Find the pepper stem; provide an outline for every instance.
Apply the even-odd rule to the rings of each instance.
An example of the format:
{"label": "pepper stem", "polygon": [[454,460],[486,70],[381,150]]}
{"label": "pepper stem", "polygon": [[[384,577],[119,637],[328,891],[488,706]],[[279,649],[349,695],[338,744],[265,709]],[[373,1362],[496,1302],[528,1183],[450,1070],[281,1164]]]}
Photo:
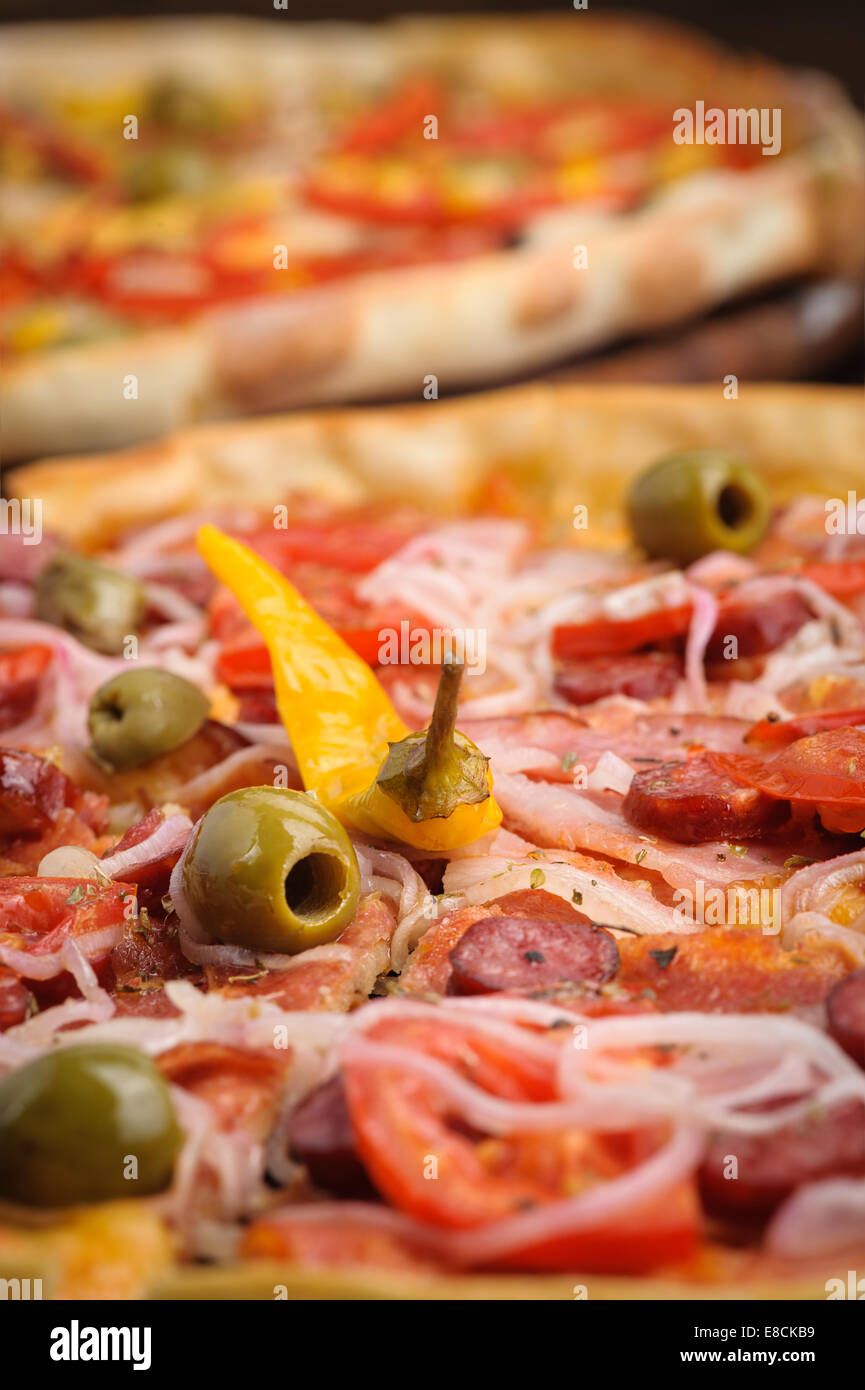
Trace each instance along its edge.
{"label": "pepper stem", "polygon": [[448,659],[442,666],[432,717],[427,731],[412,734],[392,745],[377,777],[377,786],[396,802],[413,822],[446,817],[461,804],[476,804],[488,798],[489,790],[487,772],[488,760],[473,743],[455,730],[459,691],[464,671],[463,663]]}

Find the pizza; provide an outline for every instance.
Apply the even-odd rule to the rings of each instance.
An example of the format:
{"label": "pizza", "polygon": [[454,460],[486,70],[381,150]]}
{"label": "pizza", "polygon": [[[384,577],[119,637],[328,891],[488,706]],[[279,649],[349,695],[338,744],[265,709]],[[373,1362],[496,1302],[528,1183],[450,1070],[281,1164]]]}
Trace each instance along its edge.
{"label": "pizza", "polygon": [[[278,15],[267,21],[140,21],[13,28],[6,33],[0,134],[4,172],[2,280],[6,456],[18,458],[135,442],[191,422],[305,404],[445,394],[466,385],[500,381],[693,317],[744,294],[804,276],[862,276],[862,135],[859,119],[830,83],[741,58],[665,23],[577,13],[520,19],[411,19],[375,26],[297,26]],[[704,129],[707,108],[736,127]],[[689,133],[682,123],[700,104],[704,123]]]}
{"label": "pizza", "polygon": [[865,1244],[865,548],[854,515],[862,446],[859,397],[843,388],[755,388],[733,407],[707,388],[545,387],[439,404],[431,433],[425,404],[209,426],[121,453],[35,464],[12,473],[0,580],[0,1274],[43,1278],[50,1297],[658,1298],[718,1295],[824,1297],[834,1271],[855,1267]]}

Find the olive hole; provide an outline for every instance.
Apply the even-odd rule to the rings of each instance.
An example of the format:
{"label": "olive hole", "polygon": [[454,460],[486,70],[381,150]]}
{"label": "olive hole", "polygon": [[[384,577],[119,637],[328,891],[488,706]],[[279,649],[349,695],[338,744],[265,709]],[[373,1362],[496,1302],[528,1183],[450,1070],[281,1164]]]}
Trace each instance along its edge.
{"label": "olive hole", "polygon": [[288,873],[285,882],[285,895],[287,904],[296,917],[313,922],[331,913],[339,907],[346,885],[346,871],[339,859],[330,854],[313,852],[297,862]]}
{"label": "olive hole", "polygon": [[729,483],[722,488],[718,496],[716,504],[719,516],[724,525],[729,529],[734,530],[748,522],[752,514],[752,503],[750,495],[744,487],[736,483]]}

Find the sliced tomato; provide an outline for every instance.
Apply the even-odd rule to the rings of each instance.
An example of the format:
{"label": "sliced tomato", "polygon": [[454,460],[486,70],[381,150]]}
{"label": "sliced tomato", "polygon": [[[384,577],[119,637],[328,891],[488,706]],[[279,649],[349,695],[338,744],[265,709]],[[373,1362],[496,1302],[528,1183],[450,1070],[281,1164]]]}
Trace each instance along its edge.
{"label": "sliced tomato", "polygon": [[290,577],[297,564],[313,563],[353,574],[367,573],[393,554],[418,530],[418,521],[407,518],[392,523],[350,519],[334,523],[309,521],[284,527],[269,526],[243,537],[245,543]]}
{"label": "sliced tomato", "polygon": [[819,732],[840,727],[865,726],[865,707],[857,708],[816,711],[789,719],[761,720],[754,724],[745,735],[745,743],[779,746],[787,745]]}
{"label": "sliced tomato", "polygon": [[[38,959],[58,951],[68,937],[80,939],[90,961],[101,980],[105,981],[110,972],[110,950],[122,934],[124,921],[137,905],[135,887],[122,883],[97,884],[92,880],[34,878],[16,875],[0,879],[0,944],[34,960],[34,974],[30,975],[26,964],[17,957],[10,967],[16,976],[26,981],[41,1007],[47,1007],[78,992],[72,974],[64,970],[46,979],[39,978]],[[95,932],[101,934],[99,943],[91,941]]]}
{"label": "sliced tomato", "polygon": [[553,629],[552,646],[553,655],[560,660],[571,660],[630,652],[665,639],[683,636],[688,632],[692,614],[692,606],[687,603],[658,609],[638,617],[623,619],[598,618],[584,623],[559,625]]}
{"label": "sliced tomato", "polygon": [[32,644],[19,650],[0,653],[0,731],[12,728],[29,714],[37,696],[40,682],[51,663],[52,651],[50,647],[40,644]]}
{"label": "sliced tomato", "polygon": [[235,692],[266,690],[273,687],[273,673],[269,653],[265,645],[257,640],[251,627],[249,641],[240,640],[223,647],[217,659],[215,669],[218,679]]}
{"label": "sliced tomato", "polygon": [[33,273],[19,257],[10,252],[0,258],[0,302],[8,309],[25,302],[35,295],[39,287],[39,277]]}
{"label": "sliced tomato", "polygon": [[[268,690],[273,687],[273,675],[269,654],[264,644],[259,641],[250,625],[248,632],[237,637],[223,647],[217,659],[216,670],[219,679],[236,692]],[[380,665],[384,631],[400,632],[400,623],[407,620],[413,639],[422,634],[430,634],[432,630],[426,619],[406,618],[403,610],[383,609],[376,611],[364,625],[334,628],[349,647],[371,666]]]}
{"label": "sliced tomato", "polygon": [[[391,1063],[373,1066],[346,1057],[344,1071],[347,1101],[361,1159],[379,1191],[394,1205],[414,1217],[441,1228],[465,1229],[484,1225],[526,1209],[558,1201],[575,1190],[616,1177],[647,1153],[648,1136],[601,1137],[575,1130],[490,1138],[473,1133],[450,1118],[447,1099],[430,1082]],[[692,1188],[671,1185],[671,1191],[619,1224],[609,1222],[539,1243],[497,1263],[514,1268],[584,1268],[638,1272],[688,1255],[694,1246],[697,1208]],[[427,1019],[385,1020],[366,1034],[370,1041],[411,1049],[438,1060],[493,1095],[524,1102],[551,1100],[555,1094],[550,1064],[524,1052],[519,1047],[451,1023]],[[429,1177],[429,1158],[437,1159],[435,1181]]]}
{"label": "sliced tomato", "polygon": [[800,739],[769,759],[749,754],[708,753],[708,757],[718,771],[727,773],[741,783],[755,787],[776,798],[814,807],[826,829],[846,833],[857,833],[865,828],[865,732],[845,726],[825,730]]}
{"label": "sliced tomato", "polygon": [[[326,168],[306,185],[305,194],[309,202],[328,212],[366,222],[396,227],[427,226],[445,235],[448,229],[465,225],[486,229],[492,236],[497,230],[503,235],[533,215],[561,201],[548,177],[535,176],[530,187],[527,173],[515,181],[515,187],[499,197],[454,198],[437,172],[424,177],[419,169],[416,192],[398,197],[378,193],[373,186],[345,188],[329,180]],[[427,261],[456,258],[444,241],[439,247],[433,241],[420,259]],[[603,195],[625,204],[631,196],[610,189]]]}
{"label": "sliced tomato", "polygon": [[429,114],[441,115],[445,107],[446,97],[440,85],[435,81],[415,75],[405,81],[376,105],[368,108],[355,118],[337,144],[339,149],[353,152],[374,153],[391,148],[402,140],[415,135],[420,142],[423,138],[423,122]]}
{"label": "sliced tomato", "polygon": [[817,584],[833,597],[843,600],[865,592],[865,560],[821,562],[806,564],[800,572],[804,577]]}
{"label": "sliced tomato", "polygon": [[21,949],[54,950],[57,934],[78,936],[122,923],[135,896],[135,886],[122,883],[97,883],[92,880],[9,876],[0,880],[0,936],[15,936],[19,941]]}

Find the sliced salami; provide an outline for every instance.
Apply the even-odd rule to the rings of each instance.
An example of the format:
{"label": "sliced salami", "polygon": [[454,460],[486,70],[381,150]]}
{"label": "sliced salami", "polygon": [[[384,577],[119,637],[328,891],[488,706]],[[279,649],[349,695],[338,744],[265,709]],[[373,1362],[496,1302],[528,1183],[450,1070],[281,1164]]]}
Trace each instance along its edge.
{"label": "sliced salami", "polygon": [[827,999],[827,1016],[828,1030],[837,1043],[861,1066],[865,1069],[865,967],[849,975],[834,986]]}
{"label": "sliced salami", "polygon": [[356,1152],[354,1135],[341,1078],[337,1075],[318,1086],[304,1098],[292,1115],[289,1146],[292,1157],[305,1166],[313,1183],[318,1187],[341,1196],[367,1198],[375,1193]]}
{"label": "sliced salami", "polygon": [[587,982],[601,984],[615,977],[619,964],[619,952],[614,938],[600,927],[585,923],[498,915],[483,918],[468,929],[449,955],[452,968],[447,993],[474,994],[545,987],[561,982]]}
{"label": "sliced salami", "polygon": [[9,748],[0,750],[0,838],[37,837],[44,833],[55,820],[64,807],[73,805],[76,799],[75,787],[67,776],[49,760],[29,752]]}
{"label": "sliced salami", "polygon": [[712,841],[738,841],[756,838],[782,824],[788,813],[783,803],[716,770],[707,754],[695,753],[683,762],[637,771],[623,803],[623,814],[630,823],[648,833],[688,844],[697,844]]}
{"label": "sliced salami", "polygon": [[564,667],[555,677],[554,688],[559,696],[575,706],[586,705],[607,697],[618,694],[645,701],[671,694],[682,673],[681,660],[673,653],[647,652],[608,657],[587,658]]}
{"label": "sliced salami", "polygon": [[779,593],[769,601],[756,604],[746,598],[729,598],[724,601],[706,651],[707,661],[720,661],[731,656],[729,638],[735,639],[734,655],[738,658],[751,658],[765,655],[780,646],[797,632],[812,616],[811,609],[801,594],[792,589],[788,592]]}
{"label": "sliced salami", "polygon": [[865,1105],[856,1098],[811,1114],[800,1122],[757,1135],[728,1131],[716,1134],[709,1143],[699,1174],[702,1201],[712,1215],[742,1222],[762,1222],[800,1185],[834,1177],[865,1175]]}

